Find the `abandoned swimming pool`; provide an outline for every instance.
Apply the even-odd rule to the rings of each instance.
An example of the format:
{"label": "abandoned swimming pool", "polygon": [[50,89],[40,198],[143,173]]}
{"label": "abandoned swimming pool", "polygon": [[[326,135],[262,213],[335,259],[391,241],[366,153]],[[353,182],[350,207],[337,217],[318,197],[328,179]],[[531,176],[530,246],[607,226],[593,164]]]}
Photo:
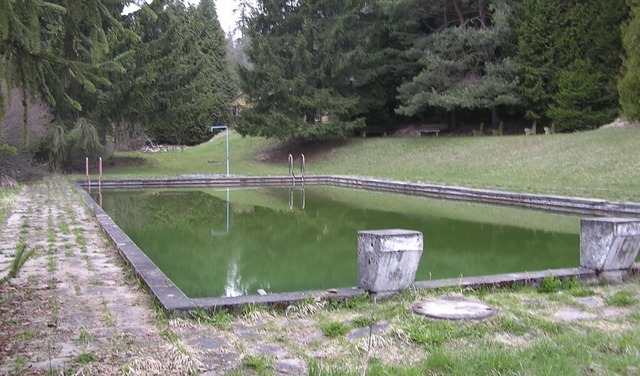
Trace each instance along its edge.
{"label": "abandoned swimming pool", "polygon": [[[159,299],[168,298],[162,305],[167,309],[185,310],[189,307],[261,301],[295,300],[309,295],[284,291],[315,290],[349,295],[363,293],[352,287],[356,284],[356,236],[358,230],[382,228],[411,228],[425,233],[425,250],[417,278],[422,281],[450,277],[461,280],[466,276],[528,271],[527,276],[535,277],[535,270],[571,267],[565,273],[584,273],[577,269],[579,220],[577,216],[482,205],[360,191],[348,191],[330,187],[301,186],[273,190],[262,188],[256,190],[209,188],[198,190],[113,191],[106,189],[101,191],[102,203],[129,236],[117,233],[109,236],[119,248],[141,246],[147,255],[123,255],[133,265],[147,256],[151,258],[142,268],[135,267]],[[612,203],[599,200],[586,200],[565,206],[567,211],[599,212],[611,209]],[[536,207],[536,200],[557,210],[567,198],[517,196],[519,202]],[[188,185],[189,181],[159,180],[111,185],[125,187]],[[107,232],[120,227],[89,198],[85,197],[96,212],[98,219]],[[460,189],[444,190],[440,187],[414,185],[422,192],[435,189],[440,194],[448,192],[460,196]],[[389,182],[390,191],[404,191],[411,184]],[[381,181],[357,180],[355,185],[367,189],[366,183],[381,186]],[[146,213],[132,207],[132,202],[142,202],[143,206],[156,209]],[[194,208],[188,210],[179,197],[196,203]],[[259,290],[265,290],[270,296],[250,298]],[[500,193],[493,192],[487,201],[495,202]],[[193,185],[210,186],[212,182],[195,181]],[[262,238],[250,239],[247,234],[257,232]],[[237,179],[237,186],[247,186],[247,180]],[[140,235],[145,227],[151,230],[151,235]],[[173,236],[179,233],[186,235],[182,241]],[[287,179],[268,180],[274,185]],[[187,225],[182,229],[175,228],[178,222]],[[174,265],[174,270],[166,269],[166,265]],[[489,191],[479,191],[481,197]]]}
{"label": "abandoned swimming pool", "polygon": [[106,190],[102,194],[103,208],[115,222],[176,285],[190,298],[250,295],[262,290],[268,293],[337,288],[357,285],[357,234],[359,230],[405,228],[423,232],[425,239],[425,252],[417,276],[418,280],[438,279],[568,267],[578,265],[579,218],[575,216],[464,202],[456,202],[342,188],[313,186],[307,187],[233,189]]}

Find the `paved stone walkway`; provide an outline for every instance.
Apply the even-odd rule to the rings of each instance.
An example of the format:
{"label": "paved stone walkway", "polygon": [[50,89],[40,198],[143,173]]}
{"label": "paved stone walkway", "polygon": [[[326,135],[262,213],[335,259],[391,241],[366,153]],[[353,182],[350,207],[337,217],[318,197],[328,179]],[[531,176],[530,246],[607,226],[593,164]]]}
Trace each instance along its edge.
{"label": "paved stone walkway", "polygon": [[18,277],[2,288],[2,310],[3,322],[0,343],[3,361],[0,367],[0,374],[38,374],[47,372],[83,369],[89,373],[102,374],[136,369],[136,364],[154,359],[161,360],[166,351],[161,347],[165,342],[155,322],[155,313],[149,308],[148,297],[133,282],[124,270],[116,252],[106,242],[88,211],[79,201],[72,187],[60,178],[32,185],[24,189],[2,231],[2,253],[0,257],[0,275],[4,276],[19,244],[26,244],[27,250],[33,250],[34,254],[25,264]]}
{"label": "paved stone walkway", "polygon": [[[264,325],[258,320],[245,319],[227,323],[223,326],[182,319],[168,319],[156,312],[148,294],[138,285],[136,279],[112,246],[108,243],[88,209],[81,203],[74,187],[61,178],[53,178],[24,188],[2,230],[0,250],[0,279],[6,275],[19,245],[26,244],[26,250],[34,252],[15,279],[0,287],[0,374],[45,374],[74,373],[102,375],[107,374],[198,374],[213,375],[224,374],[242,367],[243,358],[270,359],[270,370],[277,374],[306,374],[306,362],[264,334]],[[322,338],[320,329],[308,329],[314,332],[311,338]],[[303,325],[286,321],[286,325]]]}

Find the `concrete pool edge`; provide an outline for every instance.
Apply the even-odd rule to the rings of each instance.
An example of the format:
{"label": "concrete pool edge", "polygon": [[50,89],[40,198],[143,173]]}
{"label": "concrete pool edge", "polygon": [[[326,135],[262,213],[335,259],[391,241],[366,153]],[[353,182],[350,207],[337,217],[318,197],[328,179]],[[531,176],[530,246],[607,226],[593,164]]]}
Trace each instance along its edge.
{"label": "concrete pool edge", "polygon": [[[185,315],[196,309],[213,310],[221,308],[236,308],[249,304],[275,304],[285,305],[315,298],[344,300],[366,292],[356,288],[345,288],[317,291],[308,291],[234,297],[202,298],[189,298],[161,271],[114,222],[93,199],[83,187],[82,182],[76,182],[75,186],[87,205],[93,212],[99,224],[121,256],[134,270],[150,291],[154,298],[167,313]],[[568,268],[529,272],[415,282],[411,287],[418,289],[454,287],[501,287],[517,284],[537,284],[543,278],[550,275],[559,278],[571,278],[576,277],[582,280],[591,280],[597,278],[594,271],[580,268]],[[248,177],[189,179],[131,179],[119,186],[117,180],[102,181],[102,187],[109,188],[123,187],[128,188],[218,186],[285,185],[292,183],[292,177]],[[305,177],[305,184],[311,185],[318,184],[387,191],[401,193],[410,193],[411,186],[418,186],[418,190],[424,188],[424,192],[430,192],[434,189],[448,189],[446,187],[356,178],[334,177]],[[493,195],[497,194],[513,195],[513,197],[528,198],[540,206],[541,198],[568,201],[572,199],[567,197],[531,195],[448,187],[450,193],[459,200],[471,200],[469,194],[473,191]],[[586,206],[603,208],[619,208],[618,203],[604,200],[578,199],[583,211]],[[633,209],[632,214],[640,214],[640,204],[632,203],[623,203],[623,208]],[[548,209],[557,210],[558,205],[556,200]],[[634,271],[640,270],[640,265],[635,264]],[[488,202],[506,204],[507,202]],[[441,196],[434,196],[444,198],[453,198]]]}
{"label": "concrete pool edge", "polygon": [[[502,191],[406,182],[379,179],[331,175],[310,175],[303,178],[299,176],[294,177],[290,176],[203,176],[184,178],[115,179],[103,180],[100,186],[106,189],[110,188],[129,189],[145,188],[192,187],[241,187],[262,186],[323,185],[407,194],[411,195],[461,201],[470,201],[491,204],[505,205],[547,210],[552,211],[596,215],[633,215],[640,216],[640,203],[599,199],[525,193],[518,193]],[[99,184],[95,181],[91,181],[91,189],[97,189]],[[77,181],[83,188],[88,186],[85,181]]]}

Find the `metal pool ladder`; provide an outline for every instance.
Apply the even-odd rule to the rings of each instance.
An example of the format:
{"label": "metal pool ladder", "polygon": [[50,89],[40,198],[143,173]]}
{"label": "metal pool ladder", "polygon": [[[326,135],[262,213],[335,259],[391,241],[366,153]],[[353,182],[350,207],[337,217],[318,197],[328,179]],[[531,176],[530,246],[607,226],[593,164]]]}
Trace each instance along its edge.
{"label": "metal pool ladder", "polygon": [[[289,173],[292,177],[292,187],[289,188],[289,208],[293,210],[294,204],[294,187],[296,186],[295,163],[293,155],[289,153],[288,157],[289,169]],[[306,162],[304,154],[301,154],[300,174],[301,182],[301,189],[300,187],[301,195],[301,207],[304,211],[306,204],[306,197],[304,187],[304,181],[306,165]]]}
{"label": "metal pool ladder", "polygon": [[[293,209],[294,207],[294,196],[295,188],[293,187],[289,187],[289,209]],[[301,200],[300,202],[302,211],[303,209],[304,211],[306,204],[306,198],[305,189],[302,187],[300,187],[301,196]]]}
{"label": "metal pool ladder", "polygon": [[[292,175],[292,183],[294,187],[296,184],[295,166],[295,163],[294,158],[292,154],[289,154],[288,157],[289,170],[289,174]],[[304,185],[304,180],[306,165],[305,157],[304,154],[301,154],[301,155],[300,173],[302,185]]]}
{"label": "metal pool ladder", "polygon": [[289,174],[292,175],[292,180],[293,186],[295,186],[296,180],[295,181],[294,162],[294,158],[292,154],[289,154],[288,156],[289,170]]}

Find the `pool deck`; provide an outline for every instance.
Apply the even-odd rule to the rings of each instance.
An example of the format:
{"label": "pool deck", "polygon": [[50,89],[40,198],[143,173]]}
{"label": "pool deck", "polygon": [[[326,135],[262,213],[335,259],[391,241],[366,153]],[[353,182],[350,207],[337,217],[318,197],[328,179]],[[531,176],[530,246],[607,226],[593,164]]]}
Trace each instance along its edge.
{"label": "pool deck", "polygon": [[[255,177],[193,176],[185,178],[103,180],[99,187],[97,182],[91,182],[91,189],[124,189],[186,187],[239,187],[262,186],[324,185],[390,192],[445,199],[514,206],[559,212],[576,213],[592,216],[640,216],[640,204],[593,199],[505,192],[361,178],[337,176],[285,176]],[[120,254],[134,269],[163,309],[172,314],[186,315],[199,308],[209,311],[220,308],[239,308],[249,304],[268,304],[284,306],[312,298],[345,300],[367,292],[354,287],[349,287],[318,291],[307,291],[261,295],[251,295],[236,297],[189,298],[159,269],[117,225],[92,198],[85,189],[86,182],[76,182],[76,188],[94,214],[99,224]],[[471,277],[415,282],[411,288],[424,289],[456,286],[463,287],[486,287],[507,286],[515,284],[538,284],[543,278],[551,275],[560,278],[576,278],[588,280],[597,278],[595,271],[579,268],[566,268],[540,271],[530,271],[487,276]],[[636,264],[633,271],[640,271],[640,265]]]}
{"label": "pool deck", "polygon": [[[477,328],[486,334],[476,338],[476,332],[459,340],[451,340],[435,348],[452,353],[456,357],[497,347],[510,351],[530,353],[532,347],[554,348],[564,355],[577,343],[581,350],[575,361],[574,373],[583,371],[584,349],[593,359],[613,354],[607,344],[638,337],[640,280],[635,276],[619,284],[589,283],[578,287],[589,292],[589,296],[575,295],[568,290],[541,294],[529,289],[499,289],[484,291],[457,287],[470,279],[425,282],[427,289],[416,289],[374,304],[366,304],[360,297],[353,300],[354,306],[307,300],[286,310],[248,306],[233,316],[221,311],[206,316],[199,312],[191,318],[168,316],[158,305],[151,302],[154,298],[105,235],[95,216],[64,177],[56,176],[23,186],[1,231],[3,241],[0,247],[0,278],[5,276],[20,244],[26,244],[34,252],[15,278],[0,286],[0,309],[3,323],[0,327],[0,374],[60,374],[65,373],[98,375],[133,374],[183,375],[255,374],[256,358],[266,366],[265,374],[296,375],[315,373],[360,374],[365,360],[364,352],[369,343],[371,358],[407,374],[426,359],[433,349],[401,336],[411,319],[408,313],[414,303],[438,297],[465,296],[478,299],[498,308],[497,317],[486,322],[466,322],[458,328]],[[627,364],[627,374],[636,374],[639,362],[626,351],[616,352],[603,373],[621,373],[618,364]],[[323,328],[328,323],[339,323],[351,329],[338,339],[325,334]],[[620,295],[635,297],[636,302],[627,308],[609,302],[609,298]],[[371,318],[378,321],[364,328],[355,321]],[[501,276],[488,276],[486,281],[500,285]],[[596,343],[585,341],[595,333],[603,341]],[[457,286],[446,290],[428,289],[448,284]],[[515,332],[504,326],[513,322],[518,323]],[[553,357],[543,364],[553,366]],[[521,374],[528,369],[518,368]]]}

